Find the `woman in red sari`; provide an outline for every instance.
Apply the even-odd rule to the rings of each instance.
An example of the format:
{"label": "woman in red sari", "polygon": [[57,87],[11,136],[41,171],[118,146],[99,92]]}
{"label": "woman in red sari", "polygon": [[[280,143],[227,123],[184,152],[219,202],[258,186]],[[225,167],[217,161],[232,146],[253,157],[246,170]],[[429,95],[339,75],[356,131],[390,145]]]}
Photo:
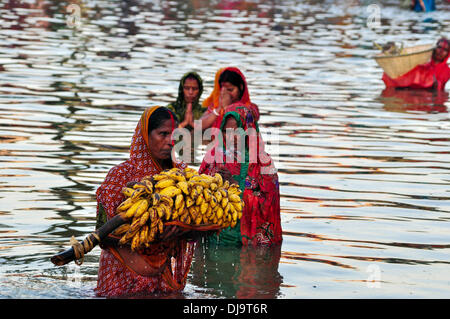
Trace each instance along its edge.
{"label": "woman in red sari", "polygon": [[[160,292],[169,293],[183,290],[185,286],[193,255],[194,243],[172,237],[172,239],[151,245],[151,250],[145,254],[131,251],[130,247],[113,244],[103,244],[100,259],[96,292],[98,296],[110,297],[138,295]],[[156,106],[145,110],[135,130],[130,149],[130,158],[124,162],[112,168],[108,173],[103,183],[97,191],[97,227],[114,216],[118,206],[125,198],[121,191],[128,183],[140,181],[143,177],[156,174],[163,170],[174,167],[185,168],[185,164],[172,162],[172,133],[176,126],[176,118],[171,111],[163,107]]]}
{"label": "woman in red sari", "polygon": [[259,109],[257,105],[251,102],[247,83],[244,75],[237,67],[226,67],[218,70],[215,77],[214,88],[210,96],[203,101],[203,106],[208,108],[201,118],[203,130],[210,127],[218,128],[227,107],[237,103],[245,106],[251,110],[257,122],[259,119]]}
{"label": "woman in red sari", "polygon": [[[220,173],[226,180],[239,185],[242,192],[241,196],[245,204],[242,217],[236,227],[222,230],[219,235],[211,235],[210,240],[219,244],[234,245],[265,245],[278,244],[282,242],[282,234],[280,214],[280,198],[278,178],[272,159],[264,150],[264,144],[261,138],[258,125],[252,109],[245,104],[235,103],[226,108],[226,112],[221,118],[220,130],[222,134],[215,138],[215,146],[208,151],[199,169],[199,173],[205,173],[209,175]],[[228,135],[230,131],[235,135]]]}
{"label": "woman in red sari", "polygon": [[447,82],[450,78],[450,69],[447,63],[447,61],[450,55],[450,41],[445,38],[441,38],[437,43],[433,53],[431,61],[425,64],[419,65],[409,71],[405,74],[394,79],[390,77],[384,72],[382,78],[387,88],[400,88],[423,89],[434,89],[439,91],[443,91]]}

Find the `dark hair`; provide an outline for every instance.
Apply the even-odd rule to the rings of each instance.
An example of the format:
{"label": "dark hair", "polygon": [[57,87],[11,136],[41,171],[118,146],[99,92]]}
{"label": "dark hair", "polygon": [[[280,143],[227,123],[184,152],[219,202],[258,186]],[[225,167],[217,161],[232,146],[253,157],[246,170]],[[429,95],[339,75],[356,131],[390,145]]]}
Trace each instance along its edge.
{"label": "dark hair", "polygon": [[171,115],[176,123],[178,123],[178,120],[176,115],[169,109],[165,107],[160,107],[153,112],[149,119],[148,128],[148,134],[155,129],[159,128],[165,120],[167,120],[171,119]]}
{"label": "dark hair", "polygon": [[240,97],[241,99],[245,89],[245,85],[244,81],[241,76],[237,73],[233,71],[229,70],[224,70],[221,74],[219,78],[219,84],[221,87],[223,82],[228,82],[235,86],[239,88],[240,93]]}
{"label": "dark hair", "polygon": [[188,74],[184,79],[184,83],[187,79],[191,79],[196,80],[196,81],[200,88],[200,86],[199,79],[192,73]]}

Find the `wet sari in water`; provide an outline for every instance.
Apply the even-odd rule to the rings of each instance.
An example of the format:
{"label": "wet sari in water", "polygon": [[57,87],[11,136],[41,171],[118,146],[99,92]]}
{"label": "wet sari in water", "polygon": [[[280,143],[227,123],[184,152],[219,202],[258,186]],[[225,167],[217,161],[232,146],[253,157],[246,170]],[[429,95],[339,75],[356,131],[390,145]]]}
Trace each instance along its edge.
{"label": "wet sari in water", "polygon": [[394,79],[390,77],[385,73],[383,73],[382,79],[385,84],[386,88],[400,88],[423,89],[435,89],[439,91],[444,90],[447,82],[450,78],[450,69],[447,63],[450,53],[442,62],[436,63],[432,58],[430,62],[415,67],[406,73]]}
{"label": "wet sari in water", "polygon": [[[96,292],[97,296],[109,297],[142,295],[159,292],[167,293],[181,291],[185,286],[192,259],[194,244],[185,240],[174,240],[152,244],[148,254],[133,253],[129,246],[113,246],[103,245],[100,259]],[[120,191],[130,181],[140,181],[143,177],[159,173],[162,169],[152,158],[148,149],[148,121],[151,115],[158,107],[154,107],[146,110],[143,114],[135,130],[130,149],[130,158],[124,162],[112,168],[108,173],[104,181],[97,191],[97,213],[98,227],[107,220],[115,216],[117,207],[126,198]],[[181,168],[185,168],[186,164],[177,162],[172,165]]]}
{"label": "wet sari in water", "polygon": [[226,136],[215,138],[215,145],[207,152],[199,169],[199,173],[204,173],[210,175],[216,174],[221,166],[225,166],[231,173],[235,181],[237,181],[242,191],[241,197],[245,204],[242,217],[236,227],[222,230],[219,235],[212,235],[210,238],[213,242],[217,240],[217,244],[234,245],[270,245],[282,242],[282,234],[280,214],[280,199],[278,177],[272,159],[264,150],[264,146],[254,114],[247,106],[236,103],[228,108],[222,119],[220,130],[224,127],[227,116],[233,116],[244,133],[242,142],[246,141],[243,154],[236,148],[232,152],[226,145]]}

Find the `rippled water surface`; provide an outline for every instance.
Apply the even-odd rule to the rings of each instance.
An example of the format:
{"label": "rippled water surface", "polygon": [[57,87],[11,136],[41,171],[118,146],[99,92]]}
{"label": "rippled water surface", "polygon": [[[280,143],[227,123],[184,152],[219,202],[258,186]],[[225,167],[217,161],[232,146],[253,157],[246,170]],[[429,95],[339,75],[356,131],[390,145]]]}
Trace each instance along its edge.
{"label": "rippled water surface", "polygon": [[[248,297],[289,298],[450,298],[450,130],[448,93],[406,91],[394,93],[384,91],[380,69],[370,56],[376,53],[372,42],[398,41],[408,45],[434,43],[442,35],[450,35],[450,5],[438,1],[438,10],[431,13],[416,13],[397,7],[398,1],[379,1],[380,25],[366,25],[372,19],[368,1],[221,1],[56,1],[0,0],[0,278],[2,298],[94,298],[100,248],[94,248],[80,268],[73,264],[55,268],[48,258],[67,247],[71,236],[81,239],[95,229],[95,192],[110,168],[127,158],[129,143],[143,108],[152,105],[163,105],[176,99],[179,78],[189,70],[197,70],[205,81],[204,99],[211,91],[215,72],[220,66],[237,65],[247,77],[252,100],[260,106],[262,130],[278,133],[278,143],[268,143],[279,170],[284,241],[281,247],[272,249],[226,249],[218,251],[199,244],[183,298],[243,298]],[[65,11],[70,3],[80,5],[81,25],[73,26],[74,13]]]}

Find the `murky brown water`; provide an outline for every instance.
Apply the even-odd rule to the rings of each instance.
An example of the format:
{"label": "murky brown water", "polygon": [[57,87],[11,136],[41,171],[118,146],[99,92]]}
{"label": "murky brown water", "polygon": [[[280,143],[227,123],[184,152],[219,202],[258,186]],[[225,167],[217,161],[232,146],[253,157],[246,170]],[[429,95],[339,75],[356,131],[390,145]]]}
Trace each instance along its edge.
{"label": "murky brown water", "polygon": [[[176,98],[179,78],[188,70],[197,70],[205,81],[205,97],[211,92],[215,72],[220,66],[237,65],[247,76],[253,101],[261,107],[261,127],[267,132],[278,129],[280,145],[273,145],[272,153],[279,169],[284,240],[280,249],[226,250],[199,247],[183,296],[188,298],[253,297],[286,298],[389,298],[393,297],[448,298],[450,294],[450,173],[450,130],[448,93],[439,95],[428,92],[403,92],[393,95],[383,92],[380,70],[369,56],[375,53],[372,42],[402,41],[406,45],[434,43],[441,34],[450,35],[450,6],[439,2],[436,13],[419,14],[398,8],[393,0],[380,2],[381,25],[377,28],[368,28],[368,1],[223,1],[62,1],[0,1],[0,253],[1,298],[89,298],[94,296],[100,248],[93,249],[82,266],[54,267],[49,260],[52,255],[66,248],[72,234],[81,239],[95,227],[95,191],[110,168],[127,157],[129,143],[138,118],[146,106],[169,103]],[[82,17],[80,28],[68,26],[66,8],[71,3],[80,5]]]}

